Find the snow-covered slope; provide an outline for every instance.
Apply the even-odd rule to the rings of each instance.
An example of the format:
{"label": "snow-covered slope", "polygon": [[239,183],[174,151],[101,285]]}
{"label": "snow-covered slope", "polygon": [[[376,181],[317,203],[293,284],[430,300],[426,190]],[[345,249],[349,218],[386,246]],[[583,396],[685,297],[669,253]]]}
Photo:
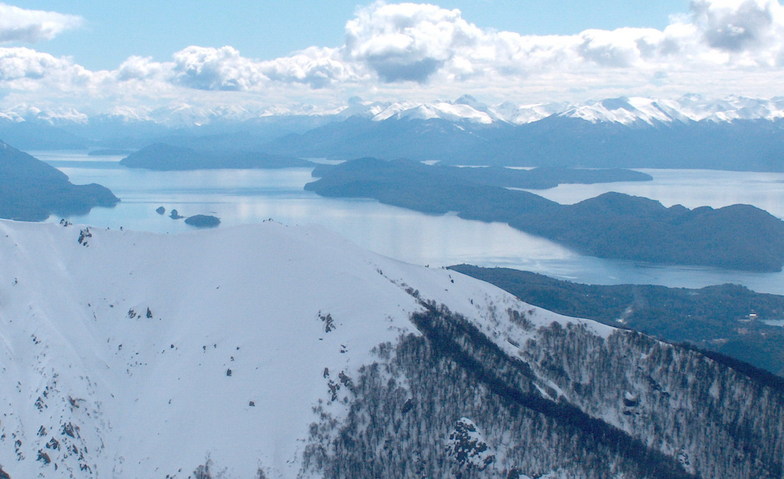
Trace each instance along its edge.
{"label": "snow-covered slope", "polygon": [[286,227],[275,222],[171,236],[60,225],[1,222],[0,230],[0,477],[21,478],[213,479],[406,477],[525,478],[602,478],[781,477],[784,448],[784,392],[778,387],[751,379],[697,353],[589,321],[566,318],[520,302],[497,288],[451,271],[409,265],[367,252],[319,227]]}
{"label": "snow-covered slope", "polygon": [[383,121],[391,118],[400,119],[413,119],[420,120],[441,119],[449,121],[464,121],[481,124],[491,124],[498,119],[487,112],[478,110],[469,105],[447,102],[439,102],[426,104],[395,103],[379,112],[371,118],[375,121]]}
{"label": "snow-covered slope", "polygon": [[[80,227],[0,222],[0,403],[2,408],[0,463],[13,478],[54,477],[186,477],[208,459],[228,469],[228,477],[253,477],[259,467],[276,477],[296,477],[309,424],[317,419],[311,408],[329,397],[330,386],[369,362],[371,348],[415,330],[408,315],[423,308],[405,289],[411,288],[481,323],[489,304],[512,305],[516,302],[495,288],[445,270],[434,271],[401,263],[363,251],[320,228],[290,228],[274,223],[176,236],[84,229]],[[343,407],[338,400],[330,406],[339,417]],[[556,316],[542,311],[541,318],[548,324]],[[604,335],[608,329],[594,325]]]}

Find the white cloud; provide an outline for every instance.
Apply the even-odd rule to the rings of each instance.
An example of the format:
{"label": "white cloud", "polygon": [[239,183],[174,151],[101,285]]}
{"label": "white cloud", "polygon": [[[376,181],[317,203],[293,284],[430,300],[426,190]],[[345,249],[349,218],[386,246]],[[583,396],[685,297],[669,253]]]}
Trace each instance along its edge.
{"label": "white cloud", "polygon": [[83,22],[82,18],[78,16],[45,11],[23,9],[18,7],[0,3],[0,43],[15,42],[25,42],[30,43],[45,40],[50,40],[63,31],[81,26]]}
{"label": "white cloud", "polygon": [[693,0],[692,5],[694,21],[709,46],[718,49],[733,52],[777,47],[783,27],[782,8],[777,0],[743,0],[739,1],[717,0]]}
{"label": "white cloud", "polygon": [[476,26],[464,20],[458,10],[447,10],[433,5],[408,3],[392,4],[377,3],[358,11],[356,18],[347,23],[344,51],[347,59],[365,64],[378,74],[383,81],[392,82],[404,80],[423,82],[462,52],[475,48],[486,34]]}
{"label": "white cloud", "polygon": [[287,56],[269,60],[250,59],[231,46],[217,47],[190,46],[174,53],[170,61],[160,62],[145,57],[131,56],[114,71],[88,71],[72,61],[23,48],[0,49],[0,87],[22,97],[25,92],[73,92],[80,88],[103,97],[106,104],[114,99],[138,98],[139,103],[177,101],[215,105],[243,101],[295,103],[340,101],[353,95],[376,99],[430,100],[470,93],[489,100],[573,100],[616,95],[655,95],[678,96],[689,91],[721,95],[732,93],[770,97],[784,78],[784,10],[778,0],[693,0],[690,12],[674,16],[667,28],[621,28],[614,30],[587,30],[574,35],[529,35],[480,28],[463,18],[461,12],[427,4],[378,2],[358,10],[346,24],[344,44],[334,47],[314,46]]}
{"label": "white cloud", "polygon": [[148,80],[157,78],[162,79],[168,75],[173,64],[166,64],[154,61],[149,57],[132,56],[122,63],[115,73],[117,80],[121,81],[144,80]]}
{"label": "white cloud", "polygon": [[324,88],[339,83],[347,83],[359,81],[363,76],[354,64],[341,60],[338,49],[312,47],[288,57],[279,58],[275,60],[260,63],[259,68],[269,80],[277,82],[306,84],[314,88]]}
{"label": "white cloud", "polygon": [[191,88],[209,90],[241,91],[250,89],[267,79],[258,68],[258,62],[242,57],[238,51],[232,47],[212,48],[191,46],[174,54],[174,79],[178,83]]}
{"label": "white cloud", "polygon": [[28,48],[18,47],[16,48],[0,48],[0,87],[11,89],[39,89],[45,86],[54,87],[58,89],[69,89],[75,86],[82,86],[91,81],[95,74],[76,64],[67,58],[60,58]]}

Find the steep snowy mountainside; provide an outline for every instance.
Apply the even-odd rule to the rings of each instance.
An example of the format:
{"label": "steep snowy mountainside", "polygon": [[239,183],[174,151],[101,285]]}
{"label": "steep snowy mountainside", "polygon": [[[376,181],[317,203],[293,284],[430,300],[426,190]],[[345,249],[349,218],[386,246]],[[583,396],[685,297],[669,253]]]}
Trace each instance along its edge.
{"label": "steep snowy mountainside", "polygon": [[589,321],[568,318],[524,304],[496,288],[451,271],[408,265],[365,251],[319,227],[287,227],[273,222],[173,236],[62,225],[6,222],[0,222],[0,468],[12,478],[345,478],[362,477],[567,478],[781,477],[784,434],[784,394],[773,386],[760,384],[697,353]]}
{"label": "steep snowy mountainside", "polygon": [[450,273],[405,265],[363,251],[319,228],[288,228],[274,223],[181,236],[97,230],[73,226],[35,225],[0,222],[0,269],[3,275],[0,296],[3,419],[0,463],[12,477],[147,477],[152,473],[184,478],[208,458],[230,469],[232,477],[252,477],[260,465],[278,477],[293,477],[313,415],[311,410],[343,373],[351,376],[359,366],[370,362],[369,351],[378,344],[416,331],[407,316],[422,307],[404,290],[411,288],[480,321],[489,303],[514,304],[511,298],[484,284]]}

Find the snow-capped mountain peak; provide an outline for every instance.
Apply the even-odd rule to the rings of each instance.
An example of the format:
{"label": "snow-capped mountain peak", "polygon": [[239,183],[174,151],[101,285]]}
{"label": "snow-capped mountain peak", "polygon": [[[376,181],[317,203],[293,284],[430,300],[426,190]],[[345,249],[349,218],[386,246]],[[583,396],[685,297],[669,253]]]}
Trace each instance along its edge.
{"label": "snow-capped mountain peak", "polygon": [[384,121],[392,118],[397,119],[407,119],[422,120],[441,119],[454,122],[467,122],[481,124],[493,124],[498,118],[486,111],[479,110],[470,105],[462,103],[441,101],[433,103],[421,104],[406,102],[392,104],[372,116],[373,121]]}
{"label": "snow-capped mountain peak", "polygon": [[151,109],[127,105],[116,105],[108,112],[93,116],[73,109],[50,109],[28,105],[20,105],[0,111],[0,119],[17,122],[28,121],[59,125],[73,124],[84,125],[95,119],[112,119],[127,123],[148,122],[174,128],[208,125],[218,123],[232,124],[262,118],[301,116],[341,119],[356,116],[378,121],[393,119],[424,120],[440,119],[447,121],[487,125],[500,123],[519,125],[533,123],[553,115],[584,120],[592,123],[643,124],[653,125],[662,123],[699,121],[730,122],[740,120],[763,120],[772,121],[784,118],[784,97],[761,99],[733,96],[722,99],[707,99],[697,95],[686,95],[677,99],[657,99],[641,97],[625,97],[581,102],[523,103],[505,102],[495,105],[488,105],[469,95],[464,95],[453,101],[442,100],[430,102],[399,101],[395,102],[364,101],[353,97],[343,106],[318,107],[311,105],[280,106],[255,104],[206,106],[178,103]]}
{"label": "snow-capped mountain peak", "polygon": [[656,100],[639,97],[610,99],[588,102],[568,109],[558,115],[565,117],[578,118],[594,123],[607,122],[628,125],[640,122],[648,124],[695,121],[729,122],[739,120],[774,120],[784,118],[784,99],[776,98],[767,100],[738,97],[731,97],[721,100],[707,100],[697,95],[686,95],[677,100]]}

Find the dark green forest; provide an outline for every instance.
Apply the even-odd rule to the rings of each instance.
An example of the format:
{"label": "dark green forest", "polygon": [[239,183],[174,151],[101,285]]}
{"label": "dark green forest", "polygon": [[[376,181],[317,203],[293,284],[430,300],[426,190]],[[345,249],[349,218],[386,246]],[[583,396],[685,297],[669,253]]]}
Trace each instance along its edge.
{"label": "dark green forest", "polygon": [[493,284],[531,304],[569,316],[591,319],[617,327],[627,327],[674,343],[686,343],[698,348],[723,354],[779,375],[784,375],[784,328],[766,324],[763,320],[784,319],[784,296],[756,293],[740,285],[726,284],[696,289],[678,288],[650,285],[589,285],[559,280],[535,273],[504,268],[485,268],[469,265],[456,265],[451,269]]}

